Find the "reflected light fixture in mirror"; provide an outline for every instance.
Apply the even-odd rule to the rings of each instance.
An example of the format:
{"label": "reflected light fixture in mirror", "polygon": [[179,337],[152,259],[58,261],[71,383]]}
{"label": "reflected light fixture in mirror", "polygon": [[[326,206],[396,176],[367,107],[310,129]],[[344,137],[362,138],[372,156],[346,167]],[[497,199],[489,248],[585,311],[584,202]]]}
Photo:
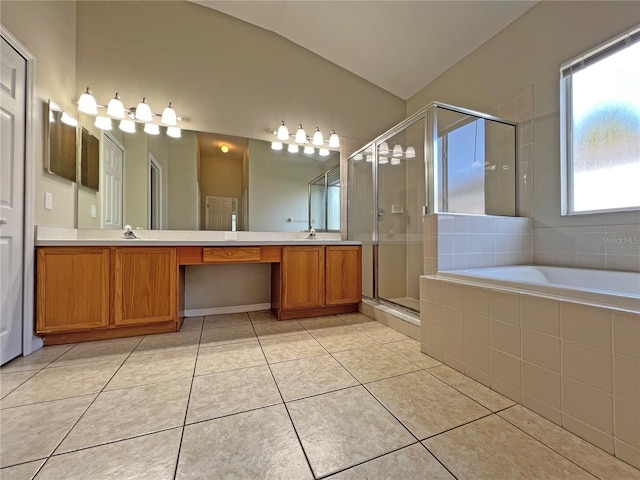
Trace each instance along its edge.
{"label": "reflected light fixture in mirror", "polygon": [[159,127],[157,124],[150,123],[146,123],[144,127],[144,132],[151,135],[159,135],[160,132]]}
{"label": "reflected light fixture in mirror", "polygon": [[271,144],[271,148],[274,150],[278,151],[283,149],[283,144],[280,142],[272,142]]}
{"label": "reflected light fixture in mirror", "polygon": [[97,116],[95,122],[95,126],[100,129],[103,130],[108,130],[106,131],[112,130],[112,122],[110,118],[109,117],[101,116]]}

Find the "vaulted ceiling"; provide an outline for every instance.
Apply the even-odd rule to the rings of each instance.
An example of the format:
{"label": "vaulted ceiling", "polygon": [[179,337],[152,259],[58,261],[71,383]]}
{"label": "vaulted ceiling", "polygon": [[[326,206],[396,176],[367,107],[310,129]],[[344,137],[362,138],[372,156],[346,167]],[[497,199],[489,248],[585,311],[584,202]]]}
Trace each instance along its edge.
{"label": "vaulted ceiling", "polygon": [[429,0],[407,1],[397,0],[369,1],[226,1],[199,0],[193,1],[278,34],[405,100],[411,97],[441,74],[523,14],[538,2],[526,0],[475,1],[435,1]]}

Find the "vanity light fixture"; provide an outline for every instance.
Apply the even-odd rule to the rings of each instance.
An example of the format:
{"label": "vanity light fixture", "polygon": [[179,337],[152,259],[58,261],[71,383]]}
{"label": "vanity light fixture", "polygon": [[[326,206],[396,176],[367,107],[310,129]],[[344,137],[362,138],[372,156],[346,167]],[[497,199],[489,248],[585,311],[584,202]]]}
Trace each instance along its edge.
{"label": "vanity light fixture", "polygon": [[326,141],[322,132],[317,126],[312,137],[310,139],[307,135],[301,123],[296,131],[295,135],[290,134],[289,130],[283,120],[278,128],[278,129],[271,132],[272,134],[276,135],[277,140],[287,143],[293,137],[296,144],[305,145],[311,143],[316,146],[322,146],[327,143],[328,143],[329,148],[339,148],[341,140],[333,128],[330,132],[328,141]]}
{"label": "vanity light fixture", "polygon": [[280,142],[272,142],[271,144],[271,148],[278,151],[283,149],[283,144]]}
{"label": "vanity light fixture", "polygon": [[299,144],[303,144],[307,143],[307,136],[305,131],[302,126],[302,124],[299,124],[299,127],[295,135],[295,142]]}
{"label": "vanity light fixture", "polygon": [[364,157],[362,153],[359,153],[355,155],[353,159],[355,160],[353,161],[362,161]]}
{"label": "vanity light fixture", "polygon": [[103,116],[97,116],[95,122],[95,126],[100,129],[103,130],[112,130],[112,123],[111,118]]}
{"label": "vanity light fixture", "polygon": [[329,147],[332,148],[338,148],[339,146],[339,137],[336,132],[332,129],[330,134],[329,141]]}
{"label": "vanity light fixture", "polygon": [[285,141],[289,140],[289,131],[284,122],[283,120],[277,131],[277,139]]}
{"label": "vanity light fixture", "polygon": [[144,127],[144,132],[151,135],[157,135],[160,133],[158,124],[148,123],[146,123]]}
{"label": "vanity light fixture", "polygon": [[152,122],[152,114],[150,106],[146,102],[146,97],[143,97],[142,101],[138,104],[135,110],[135,118],[144,122]]}
{"label": "vanity light fixture", "polygon": [[313,137],[312,141],[313,145],[320,146],[324,144],[324,138],[322,133],[319,129],[319,127],[316,127]]}
{"label": "vanity light fixture", "polygon": [[178,127],[173,126],[169,126],[166,131],[167,135],[173,138],[181,138],[181,129]]}
{"label": "vanity light fixture", "polygon": [[177,126],[177,116],[175,111],[172,107],[171,101],[169,104],[163,111],[161,118],[161,123],[168,126]]}
{"label": "vanity light fixture", "polygon": [[135,133],[136,131],[136,127],[135,122],[131,120],[124,119],[120,121],[119,125],[119,129],[127,133]]}
{"label": "vanity light fixture", "polygon": [[[89,115],[96,116],[95,125],[99,128],[105,130],[112,130],[111,118],[120,120],[119,129],[127,133],[135,133],[136,129],[135,122],[152,123],[154,117],[160,117],[160,122],[167,127],[166,132],[168,136],[175,138],[181,138],[181,129],[177,127],[177,123],[186,120],[182,117],[178,117],[170,101],[161,114],[153,113],[145,98],[134,108],[125,108],[119,93],[116,92],[115,96],[109,101],[107,106],[98,104],[89,87],[86,90],[78,99],[78,111]],[[154,124],[143,131],[153,135],[158,135],[160,132],[158,124]],[[106,109],[106,116],[99,114],[99,109]],[[62,122],[66,119],[62,117]]]}
{"label": "vanity light fixture", "polygon": [[296,144],[288,144],[287,151],[290,153],[298,153],[299,151],[299,146]]}
{"label": "vanity light fixture", "polygon": [[381,156],[378,160],[378,164],[383,165],[389,163],[389,161],[388,157]]}
{"label": "vanity light fixture", "polygon": [[389,154],[389,150],[388,143],[386,142],[382,142],[379,147],[379,154],[384,156]]}
{"label": "vanity light fixture", "polygon": [[401,162],[399,158],[391,158],[390,163],[393,167],[394,166],[400,165]]}
{"label": "vanity light fixture", "polygon": [[121,119],[125,119],[125,109],[124,105],[121,100],[119,93],[116,92],[115,96],[109,102],[107,108],[107,115],[114,118]]}
{"label": "vanity light fixture", "polygon": [[78,101],[78,110],[83,113],[91,115],[98,115],[97,105],[96,101],[91,92],[88,86],[86,90],[80,97]]}
{"label": "vanity light fixture", "polygon": [[308,155],[314,154],[315,150],[313,147],[307,145],[306,147],[305,145],[303,152]]}

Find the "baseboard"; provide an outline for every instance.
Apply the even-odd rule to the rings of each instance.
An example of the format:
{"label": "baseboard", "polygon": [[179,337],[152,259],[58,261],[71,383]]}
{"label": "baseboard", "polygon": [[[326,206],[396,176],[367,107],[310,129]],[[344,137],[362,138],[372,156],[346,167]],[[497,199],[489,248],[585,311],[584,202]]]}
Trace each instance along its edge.
{"label": "baseboard", "polygon": [[201,316],[222,314],[239,313],[254,311],[268,310],[271,309],[271,303],[259,303],[261,304],[242,305],[221,307],[217,307],[202,309],[185,309],[184,314],[185,317],[197,317]]}

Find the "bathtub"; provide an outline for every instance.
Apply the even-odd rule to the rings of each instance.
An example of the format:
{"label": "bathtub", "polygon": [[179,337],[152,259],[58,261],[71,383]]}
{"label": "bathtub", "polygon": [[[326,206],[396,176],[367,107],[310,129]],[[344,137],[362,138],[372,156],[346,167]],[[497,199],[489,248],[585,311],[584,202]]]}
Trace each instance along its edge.
{"label": "bathtub", "polygon": [[589,303],[616,307],[640,313],[640,273],[546,266],[531,266],[521,265],[444,271],[438,272],[437,277],[471,284],[493,286],[511,291],[523,291]]}
{"label": "bathtub", "polygon": [[640,377],[640,273],[633,273],[540,266],[508,266],[444,271],[420,277],[421,319],[421,351],[522,405],[640,469],[640,427],[637,388]]}

